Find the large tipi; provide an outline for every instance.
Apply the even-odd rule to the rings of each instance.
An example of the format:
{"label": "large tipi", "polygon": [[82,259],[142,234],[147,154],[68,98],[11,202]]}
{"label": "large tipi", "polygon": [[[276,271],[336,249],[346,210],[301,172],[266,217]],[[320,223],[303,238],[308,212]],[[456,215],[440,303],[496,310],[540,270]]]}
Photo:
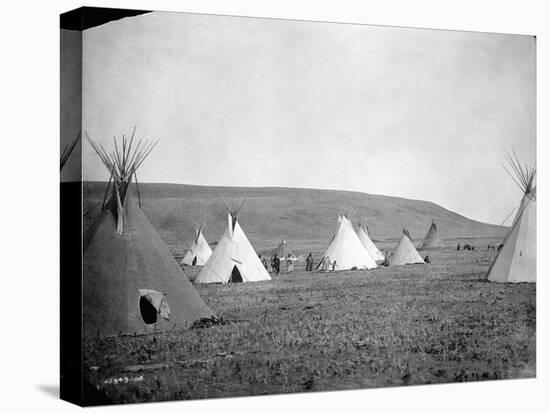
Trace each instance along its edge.
{"label": "large tipi", "polygon": [[419,247],[419,250],[433,250],[442,249],[444,246],[443,242],[438,238],[437,233],[437,227],[436,223],[434,219],[432,219],[432,222],[427,233]]}
{"label": "large tipi", "polygon": [[384,256],[378,248],[370,238],[366,222],[366,218],[362,217],[358,227],[357,234],[359,238],[370,255],[375,261],[384,261]]}
{"label": "large tipi", "polygon": [[153,148],[153,144],[139,142],[134,146],[134,133],[130,139],[123,138],[121,150],[118,146],[112,153],[106,152],[103,147],[87,138],[111,174],[106,192],[107,196],[112,181],[111,195],[94,225],[84,248],[83,263],[83,336],[106,336],[122,334],[142,334],[188,327],[195,321],[203,317],[211,317],[213,314],[183,272],[140,207],[140,202],[135,199],[132,182],[139,167]]}
{"label": "large tipi", "polygon": [[242,229],[238,221],[238,216],[243,204],[244,200],[233,202],[233,206],[229,207],[226,205],[228,213],[228,226],[209,259],[203,267],[195,280],[195,283],[224,283],[253,282],[266,280],[270,280],[271,278]]}
{"label": "large tipi", "polygon": [[488,271],[487,276],[488,280],[496,282],[536,282],[536,188],[535,184],[536,168],[521,165],[514,152],[514,158],[508,156],[512,172],[506,170],[511,177],[523,192],[523,196],[512,224],[503,242],[503,246],[495,258]]}
{"label": "large tipi", "polygon": [[192,266],[203,266],[207,262],[211,255],[212,251],[210,247],[203,234],[204,221],[196,226],[195,232],[195,236],[194,241],[190,248],[185,252],[184,256],[181,261],[181,264]]}
{"label": "large tipi", "polygon": [[340,214],[338,217],[338,226],[335,234],[331,240],[317,268],[320,266],[324,258],[328,257],[331,264],[336,260],[336,270],[348,270],[353,268],[362,269],[372,269],[378,267],[375,261],[371,256],[359,238],[353,227],[352,223],[349,218],[354,213],[351,211],[347,214]]}
{"label": "large tipi", "polygon": [[392,252],[389,261],[390,266],[411,264],[420,263],[425,263],[424,261],[417,251],[412,242],[408,230],[404,228],[401,239],[398,244]]}

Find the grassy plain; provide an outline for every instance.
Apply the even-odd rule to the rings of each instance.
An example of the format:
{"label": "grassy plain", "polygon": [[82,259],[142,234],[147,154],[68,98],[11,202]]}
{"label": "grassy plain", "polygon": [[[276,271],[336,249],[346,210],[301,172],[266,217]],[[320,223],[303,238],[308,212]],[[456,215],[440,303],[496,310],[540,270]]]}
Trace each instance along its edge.
{"label": "grassy plain", "polygon": [[[429,253],[433,263],[426,265],[413,265],[367,271],[305,272],[303,263],[291,274],[283,274],[267,282],[230,285],[200,285],[196,288],[213,311],[227,323],[207,327],[148,336],[87,339],[84,344],[85,379],[95,386],[113,402],[137,402],[317,391],[531,377],[535,376],[536,284],[497,284],[484,281],[484,275],[495,253],[485,248],[492,240],[477,239],[475,251],[457,251],[453,249]],[[196,277],[197,269],[185,268],[190,278]],[[447,241],[448,246],[455,246],[459,240]]]}

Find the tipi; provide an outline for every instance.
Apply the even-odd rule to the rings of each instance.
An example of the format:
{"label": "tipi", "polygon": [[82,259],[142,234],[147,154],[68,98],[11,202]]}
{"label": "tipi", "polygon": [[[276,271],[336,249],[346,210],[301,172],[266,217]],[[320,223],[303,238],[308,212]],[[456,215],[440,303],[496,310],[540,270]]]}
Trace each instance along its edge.
{"label": "tipi", "polygon": [[536,174],[536,167],[522,166],[514,152],[514,158],[508,155],[510,165],[512,173],[505,168],[510,176],[523,192],[523,196],[513,222],[503,242],[503,246],[496,256],[487,273],[488,280],[496,282],[536,282],[536,187],[534,182]]}
{"label": "tipi", "polygon": [[397,265],[402,265],[420,263],[425,263],[424,261],[415,248],[411,240],[410,235],[407,229],[403,229],[403,234],[400,241],[396,247],[393,251],[389,260],[390,266]]}
{"label": "tipi", "polygon": [[189,250],[187,250],[182,260],[181,259],[181,264],[193,266],[203,266],[207,261],[212,253],[211,249],[203,234],[204,221],[199,223],[196,227],[195,232],[195,237],[194,241]]}
{"label": "tipi", "polygon": [[296,258],[296,257],[293,252],[289,247],[285,240],[282,240],[280,244],[271,252],[271,254],[275,254],[276,253],[279,258],[285,258],[290,254],[292,259]]}
{"label": "tipi", "polygon": [[111,174],[106,194],[113,182],[110,198],[91,230],[91,234],[84,248],[83,263],[83,336],[106,336],[131,333],[142,334],[187,327],[200,318],[213,316],[212,312],[189,281],[134,198],[132,181],[138,168],[153,148],[155,144],[138,142],[134,147],[135,128],[130,140],[123,137],[122,146],[109,153],[100,145],[87,138]]}
{"label": "tipi", "polygon": [[234,202],[232,207],[226,206],[228,213],[228,226],[207,262],[203,267],[195,280],[195,283],[224,283],[253,282],[267,280],[271,279],[270,275],[262,264],[259,258],[242,229],[238,221],[238,216],[242,207],[244,200]]}
{"label": "tipi", "polygon": [[444,246],[443,242],[437,237],[437,226],[433,218],[429,229],[420,246],[419,245],[419,250],[431,250],[442,249]]}
{"label": "tipi", "polygon": [[384,256],[370,238],[365,218],[363,217],[360,222],[357,234],[359,238],[370,255],[375,261],[384,261]]}
{"label": "tipi", "polygon": [[335,234],[331,240],[317,268],[319,268],[325,257],[328,257],[331,264],[336,260],[336,266],[335,270],[348,270],[353,268],[362,269],[372,269],[378,267],[375,261],[371,256],[357,235],[349,218],[353,213],[353,209],[347,214],[339,214],[338,219],[338,226]]}

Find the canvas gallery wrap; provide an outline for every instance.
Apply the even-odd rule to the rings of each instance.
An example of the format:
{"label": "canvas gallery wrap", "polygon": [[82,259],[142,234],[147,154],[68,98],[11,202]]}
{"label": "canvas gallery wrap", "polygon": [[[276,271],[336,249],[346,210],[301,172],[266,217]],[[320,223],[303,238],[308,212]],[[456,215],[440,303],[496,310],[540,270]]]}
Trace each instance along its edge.
{"label": "canvas gallery wrap", "polygon": [[93,405],[214,398],[535,377],[536,370],[536,223],[535,36],[166,12],[83,7],[61,15],[61,398],[80,405]]}

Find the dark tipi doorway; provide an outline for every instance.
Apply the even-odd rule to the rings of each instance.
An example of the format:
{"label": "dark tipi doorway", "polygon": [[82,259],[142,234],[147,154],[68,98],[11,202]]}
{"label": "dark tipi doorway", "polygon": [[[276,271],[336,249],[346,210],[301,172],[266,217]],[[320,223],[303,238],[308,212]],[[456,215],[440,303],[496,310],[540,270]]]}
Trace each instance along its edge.
{"label": "dark tipi doorway", "polygon": [[229,282],[232,283],[242,283],[243,281],[241,274],[237,266],[235,265],[232,270],[231,276]]}
{"label": "dark tipi doorway", "polygon": [[141,296],[139,302],[139,307],[141,315],[143,319],[146,324],[153,324],[157,323],[157,319],[158,311],[154,306],[145,296]]}

